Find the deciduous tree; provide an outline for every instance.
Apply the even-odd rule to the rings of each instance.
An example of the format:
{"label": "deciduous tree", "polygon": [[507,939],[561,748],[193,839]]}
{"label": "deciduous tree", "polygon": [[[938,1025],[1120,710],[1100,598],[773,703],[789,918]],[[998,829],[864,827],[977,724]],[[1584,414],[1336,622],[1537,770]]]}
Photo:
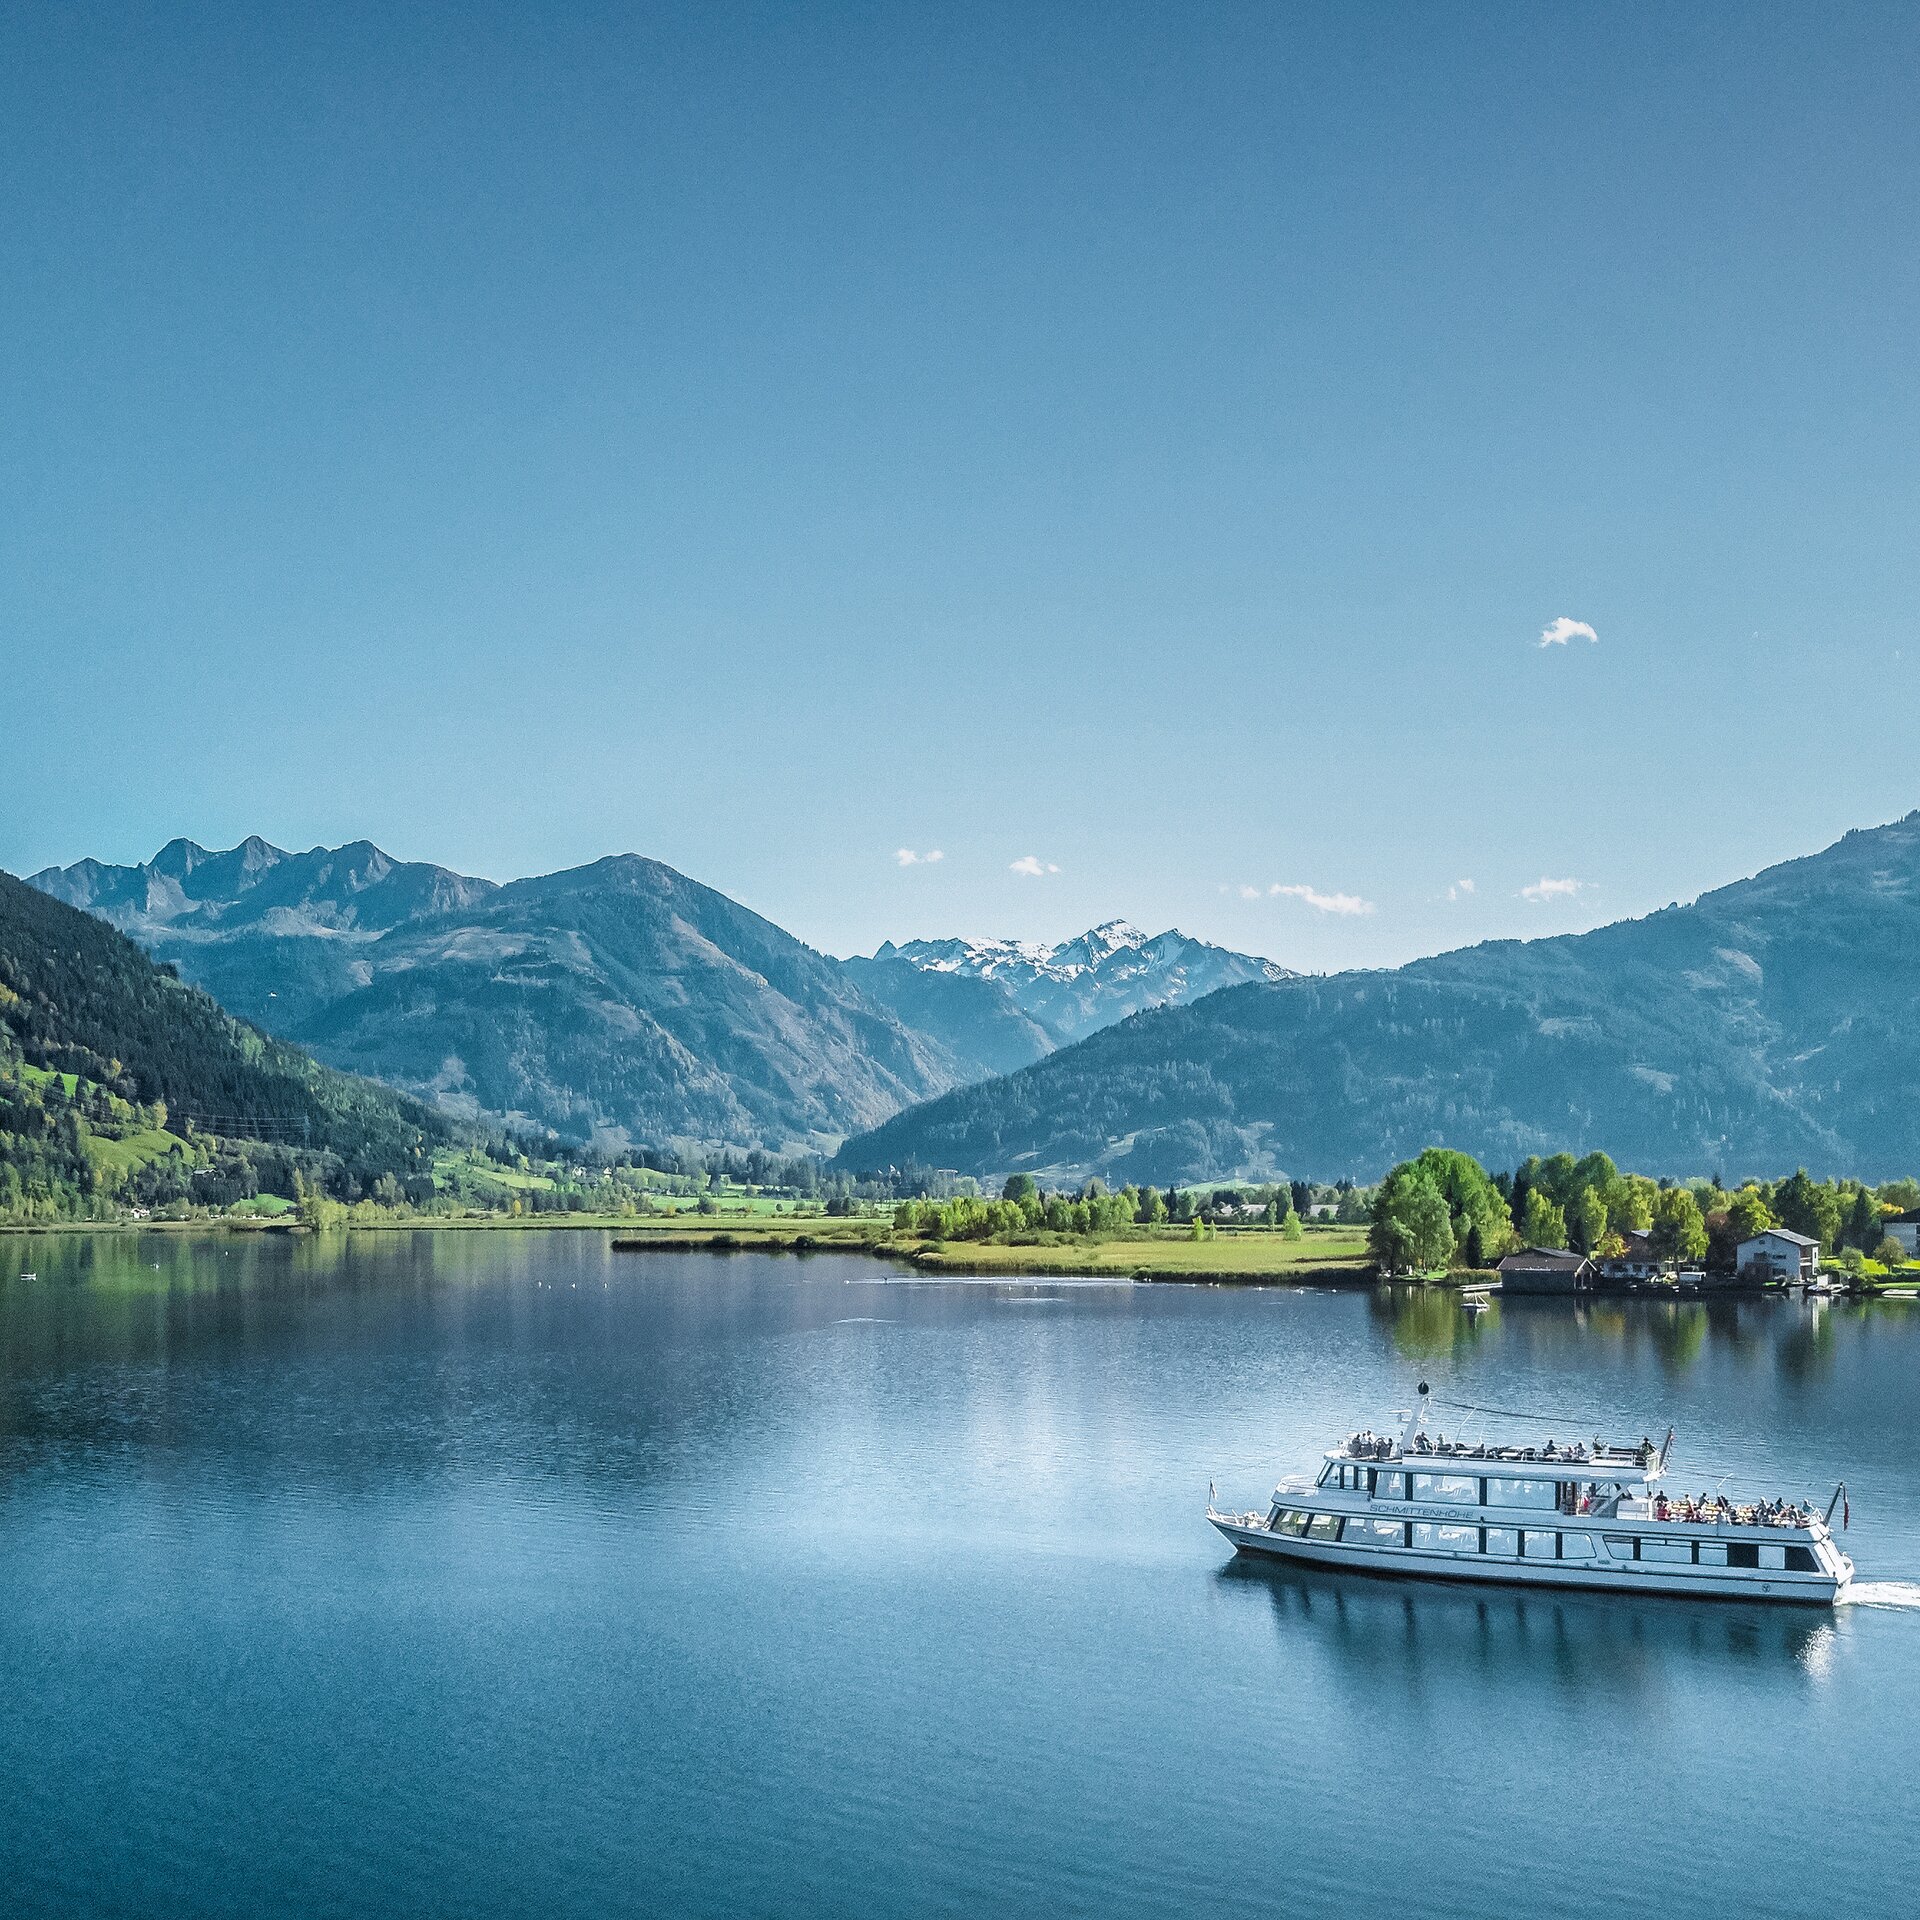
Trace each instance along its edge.
{"label": "deciduous tree", "polygon": [[1655,1207],[1650,1239],[1655,1253],[1664,1260],[1696,1262],[1706,1254],[1708,1241],[1705,1223],[1692,1193],[1685,1188],[1669,1188],[1661,1192]]}

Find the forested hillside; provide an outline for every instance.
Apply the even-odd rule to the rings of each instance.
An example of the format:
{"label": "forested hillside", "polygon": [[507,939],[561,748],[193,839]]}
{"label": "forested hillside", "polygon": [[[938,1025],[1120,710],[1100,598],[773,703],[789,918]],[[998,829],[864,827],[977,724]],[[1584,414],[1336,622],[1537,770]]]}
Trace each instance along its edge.
{"label": "forested hillside", "polygon": [[101,921],[0,873],[0,1215],[34,1207],[52,1218],[87,1213],[119,1196],[159,1201],[193,1184],[221,1193],[292,1192],[302,1182],[352,1198],[381,1184],[396,1195],[430,1176],[432,1149],[448,1136],[447,1120],[414,1100],[326,1067],[234,1018]]}
{"label": "forested hillside", "polygon": [[1749,1172],[1798,1163],[1873,1179],[1903,1174],[1920,1159],[1920,813],[1676,907],[1574,937],[1490,943],[1397,968],[1232,988],[1188,1006],[1143,1013],[1019,1073],[914,1108],[843,1149],[842,1164],[855,1170],[911,1162],[984,1176],[1020,1169],[1059,1178],[1098,1172],[1114,1184],[1229,1175],[1372,1179],[1431,1144],[1459,1148],[1490,1164],[1512,1164],[1530,1154],[1603,1148],[1654,1173]]}

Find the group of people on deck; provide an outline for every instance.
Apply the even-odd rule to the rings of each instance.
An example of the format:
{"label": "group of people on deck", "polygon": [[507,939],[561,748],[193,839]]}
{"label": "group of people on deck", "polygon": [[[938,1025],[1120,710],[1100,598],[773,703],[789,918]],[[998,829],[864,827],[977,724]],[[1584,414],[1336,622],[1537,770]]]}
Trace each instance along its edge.
{"label": "group of people on deck", "polygon": [[1729,1502],[1723,1493],[1711,1498],[1705,1494],[1672,1498],[1661,1492],[1653,1501],[1653,1516],[1658,1520],[1674,1520],[1699,1523],[1791,1527],[1805,1527],[1811,1518],[1806,1510],[1790,1502],[1771,1500],[1739,1507]]}

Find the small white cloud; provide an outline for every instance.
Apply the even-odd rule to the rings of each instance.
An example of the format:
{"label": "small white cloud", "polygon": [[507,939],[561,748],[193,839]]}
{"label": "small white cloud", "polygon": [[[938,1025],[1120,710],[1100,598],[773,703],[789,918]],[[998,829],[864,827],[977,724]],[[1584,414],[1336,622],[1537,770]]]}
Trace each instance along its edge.
{"label": "small white cloud", "polygon": [[1267,889],[1271,896],[1297,898],[1320,912],[1346,916],[1372,914],[1375,910],[1374,904],[1357,896],[1344,893],[1325,894],[1307,885],[1284,885],[1276,883]]}
{"label": "small white cloud", "polygon": [[1244,900],[1258,900],[1261,896],[1260,889],[1254,885],[1241,884],[1237,890],[1240,897]]}
{"label": "small white cloud", "polygon": [[921,853],[904,847],[897,850],[895,856],[898,865],[904,868],[919,864],[932,864],[940,862],[944,859],[943,851],[936,849]]}
{"label": "small white cloud", "polygon": [[1597,643],[1597,633],[1590,624],[1561,616],[1552,621],[1543,631],[1537,644],[1541,649],[1556,645],[1565,646],[1571,639],[1582,638],[1590,642]]}
{"label": "small white cloud", "polygon": [[1451,902],[1476,893],[1475,882],[1470,878],[1465,878],[1452,883],[1447,890],[1447,899]]}
{"label": "small white cloud", "polygon": [[1573,878],[1550,878],[1543,876],[1538,882],[1522,887],[1519,896],[1531,902],[1540,903],[1559,898],[1576,897],[1589,883]]}
{"label": "small white cloud", "polygon": [[1043,877],[1047,875],[1058,874],[1061,870],[1057,864],[1042,861],[1036,856],[1030,854],[1010,862],[1009,871],[1029,877]]}

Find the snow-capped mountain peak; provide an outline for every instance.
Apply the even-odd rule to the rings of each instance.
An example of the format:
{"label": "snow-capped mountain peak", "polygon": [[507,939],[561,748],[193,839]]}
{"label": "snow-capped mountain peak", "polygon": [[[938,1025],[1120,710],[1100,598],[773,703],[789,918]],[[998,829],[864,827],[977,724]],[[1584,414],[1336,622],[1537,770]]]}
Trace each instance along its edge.
{"label": "snow-capped mountain peak", "polygon": [[1150,944],[1148,937],[1140,929],[1124,919],[1116,919],[1089,930],[1076,938],[1053,949],[1048,962],[1054,968],[1099,967],[1121,952],[1137,952]]}
{"label": "snow-capped mountain peak", "polygon": [[961,938],[885,942],[876,952],[875,959],[903,959],[925,971],[965,973],[989,978],[1004,966],[1046,967],[1055,949],[1043,943],[1005,939],[972,940]]}
{"label": "snow-capped mountain peak", "polygon": [[1264,958],[1235,953],[1171,930],[1151,938],[1126,919],[1113,919],[1057,945],[1009,939],[936,939],[884,944],[874,958],[902,960],[924,971],[966,975],[998,982],[1020,1009],[1061,1044],[1151,1006],[1184,1003],[1223,987],[1286,977],[1288,970]]}

